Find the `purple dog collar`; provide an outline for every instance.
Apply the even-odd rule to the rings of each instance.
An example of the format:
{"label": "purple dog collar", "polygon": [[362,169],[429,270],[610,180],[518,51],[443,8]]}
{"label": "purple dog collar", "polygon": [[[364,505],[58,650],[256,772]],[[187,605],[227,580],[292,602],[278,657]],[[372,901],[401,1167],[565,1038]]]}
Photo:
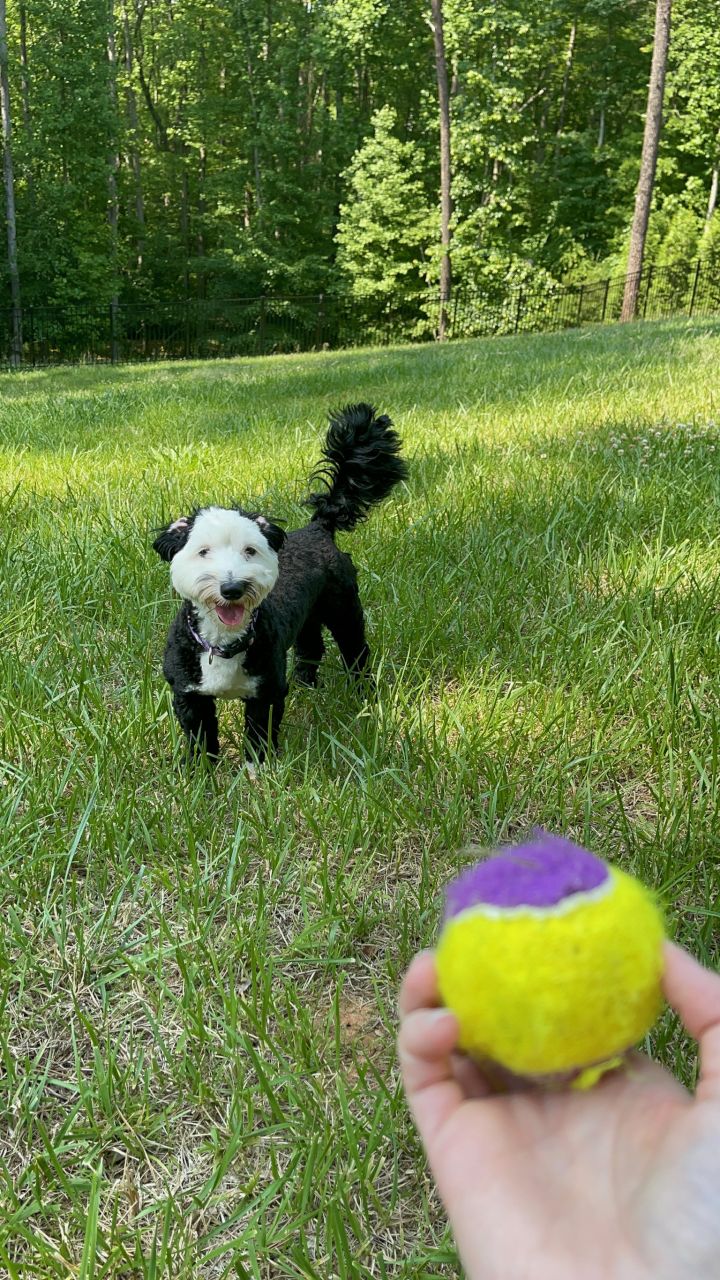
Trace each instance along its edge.
{"label": "purple dog collar", "polygon": [[239,638],[226,646],[212,645],[195,630],[189,617],[187,621],[188,631],[196,642],[209,656],[209,665],[215,656],[226,659],[234,657],[247,650],[254,643],[255,619],[255,614],[253,613],[247,628]]}

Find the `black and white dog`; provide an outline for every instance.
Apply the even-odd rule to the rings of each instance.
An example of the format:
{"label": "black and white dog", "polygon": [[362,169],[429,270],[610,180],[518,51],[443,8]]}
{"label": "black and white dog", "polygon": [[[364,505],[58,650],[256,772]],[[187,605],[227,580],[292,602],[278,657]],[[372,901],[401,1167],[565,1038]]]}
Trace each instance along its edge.
{"label": "black and white dog", "polygon": [[171,582],[183,601],[169,633],[162,669],[173,691],[174,708],[193,754],[202,751],[215,758],[219,752],[216,698],[243,699],[246,704],[246,746],[248,758],[263,759],[270,744],[275,749],[287,692],[286,659],[288,648],[295,647],[295,679],[315,686],[324,647],[322,631],[326,627],[337,643],[346,668],[358,678],[369,661],[356,569],[350,557],[335,546],[335,530],[351,530],[408,474],[390,418],[377,415],[368,404],[356,404],[331,417],[321,463],[313,478],[325,486],[305,501],[314,510],[309,525],[288,534],[262,515],[237,508],[203,507],[161,529],[153,545],[160,556],[171,563]]}

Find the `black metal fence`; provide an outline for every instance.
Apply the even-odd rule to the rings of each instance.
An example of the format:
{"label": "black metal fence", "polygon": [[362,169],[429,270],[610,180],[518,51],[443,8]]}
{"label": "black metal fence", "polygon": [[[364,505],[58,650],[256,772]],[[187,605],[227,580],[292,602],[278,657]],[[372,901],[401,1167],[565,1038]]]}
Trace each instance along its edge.
{"label": "black metal fence", "polygon": [[[6,367],[96,363],[115,363],[260,355],[432,340],[438,333],[443,308],[447,339],[559,330],[591,323],[618,321],[627,277],[616,277],[589,284],[549,287],[544,283],[490,291],[459,286],[444,305],[437,293],[398,295],[388,302],[334,295],[247,298],[138,304],[121,302],[101,306],[33,307],[0,310],[0,364]],[[647,319],[720,313],[720,278],[708,265],[697,262],[647,269],[640,278],[637,317]]]}

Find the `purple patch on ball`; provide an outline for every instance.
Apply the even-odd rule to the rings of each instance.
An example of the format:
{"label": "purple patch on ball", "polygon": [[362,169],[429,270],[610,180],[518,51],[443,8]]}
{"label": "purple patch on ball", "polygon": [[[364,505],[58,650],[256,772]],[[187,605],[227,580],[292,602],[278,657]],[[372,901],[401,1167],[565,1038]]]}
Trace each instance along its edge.
{"label": "purple patch on ball", "polygon": [[595,855],[563,838],[542,834],[536,840],[503,852],[466,870],[447,887],[445,920],[471,907],[483,904],[500,908],[535,907],[552,907],[574,894],[589,892],[603,884],[609,875],[607,866]]}

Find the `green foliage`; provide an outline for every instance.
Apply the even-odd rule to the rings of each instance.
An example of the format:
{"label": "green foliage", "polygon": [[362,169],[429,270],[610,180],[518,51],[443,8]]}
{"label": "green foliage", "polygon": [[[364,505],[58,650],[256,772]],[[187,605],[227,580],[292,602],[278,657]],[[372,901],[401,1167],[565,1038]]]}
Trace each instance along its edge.
{"label": "green foliage", "polygon": [[681,205],[672,216],[655,261],[659,267],[667,267],[682,261],[686,266],[690,261],[694,260],[697,254],[700,232],[700,224],[697,216],[691,209]]}
{"label": "green foliage", "polygon": [[[107,216],[109,163],[117,124],[108,90],[109,76],[107,59],[108,11],[106,0],[69,0],[61,5],[52,0],[26,0],[29,116],[25,121],[20,110],[21,94],[16,87],[14,139],[19,262],[23,297],[26,302],[64,304],[100,297],[104,302],[112,293],[116,278]],[[17,44],[13,51],[16,77],[18,53]]]}
{"label": "green foliage", "polygon": [[676,154],[679,182],[683,182],[686,174],[697,174],[706,182],[712,164],[720,154],[720,95],[717,90],[720,79],[720,29],[716,0],[674,0],[672,36],[669,60],[667,92],[667,150]]}
{"label": "green foliage", "polygon": [[399,292],[419,292],[426,282],[428,248],[433,234],[433,223],[422,185],[421,166],[416,145],[396,137],[397,119],[393,108],[386,106],[376,113],[371,122],[373,131],[355,155],[346,174],[347,200],[341,207],[337,235],[339,269],[358,297],[390,302]]}
{"label": "green foliage", "polygon": [[716,210],[709,222],[705,227],[700,242],[698,255],[705,284],[704,297],[709,306],[714,307],[720,306],[720,212]]}
{"label": "green foliage", "polygon": [[[351,290],[381,302],[394,289],[419,287],[437,276],[439,233],[438,105],[428,0],[142,0],[8,0],[9,56],[21,285],[25,303],[108,302],[115,292],[134,300]],[[622,269],[638,171],[653,30],[653,0],[499,0],[493,4],[443,0],[451,90],[455,281],[493,290],[496,279],[588,279]],[[720,39],[716,0],[675,0],[666,112],[647,262],[655,261],[679,204],[704,214],[713,169],[720,159]],[[117,192],[117,229],[112,226],[113,182]]]}
{"label": "green foliage", "polygon": [[670,218],[663,238],[655,258],[655,265],[659,272],[660,287],[652,291],[657,305],[653,314],[676,314],[683,306],[691,288],[694,274],[694,265],[697,255],[699,236],[699,219],[693,211],[685,206],[680,206]]}
{"label": "green foliage", "polygon": [[700,241],[699,252],[699,257],[704,269],[710,272],[715,272],[720,280],[720,213],[717,209],[705,228]]}

